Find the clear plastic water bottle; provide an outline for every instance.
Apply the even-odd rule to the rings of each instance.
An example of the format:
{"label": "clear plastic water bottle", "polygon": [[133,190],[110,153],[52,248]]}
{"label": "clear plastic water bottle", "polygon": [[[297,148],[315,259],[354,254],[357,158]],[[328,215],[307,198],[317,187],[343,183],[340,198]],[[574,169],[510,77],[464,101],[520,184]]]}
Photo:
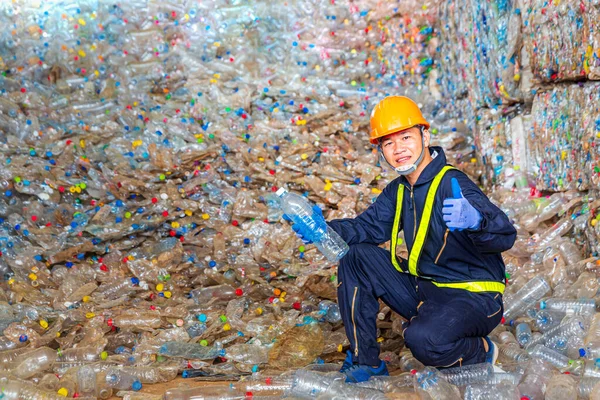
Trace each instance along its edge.
{"label": "clear plastic water bottle", "polygon": [[516,337],[519,344],[519,345],[524,346],[527,342],[531,340],[532,336],[532,332],[530,326],[526,323],[521,323],[516,326]]}
{"label": "clear plastic water bottle", "polygon": [[535,358],[539,358],[553,365],[559,369],[565,371],[569,366],[569,358],[558,352],[538,344],[530,352],[531,356]]}
{"label": "clear plastic water bottle", "polygon": [[108,371],[105,378],[107,385],[115,389],[124,390],[130,390],[138,391],[142,388],[142,384],[139,379],[135,376],[128,373],[124,371],[116,369],[112,369]]}
{"label": "clear plastic water bottle", "polygon": [[582,260],[581,250],[578,246],[571,242],[565,241],[559,245],[559,249],[567,265],[573,267]]}
{"label": "clear plastic water bottle", "polygon": [[326,392],[331,385],[337,380],[345,380],[345,376],[340,373],[335,373],[325,374],[301,369],[294,372],[294,380],[291,388],[288,394],[299,398],[315,398]]}
{"label": "clear plastic water bottle", "polygon": [[584,399],[588,399],[594,387],[600,384],[600,377],[590,377],[584,376],[579,380],[578,387],[578,397]]}
{"label": "clear plastic water bottle", "polygon": [[508,299],[505,300],[505,306],[504,317],[507,322],[515,318],[550,291],[550,286],[542,276],[536,276],[522,287],[512,296]]}
{"label": "clear plastic water bottle", "polygon": [[584,340],[584,343],[586,351],[586,358],[600,358],[600,313],[596,313],[591,320],[590,325]]}
{"label": "clear plastic water bottle", "polygon": [[576,316],[565,319],[560,325],[559,325],[549,330],[540,337],[534,338],[534,337],[524,346],[528,349],[532,348],[536,345],[539,344],[553,343],[557,338],[561,338],[566,343],[571,337],[579,337],[585,334],[586,330],[583,318]]}
{"label": "clear plastic water bottle", "polygon": [[408,352],[407,353],[401,356],[399,363],[400,368],[402,371],[409,372],[415,370],[420,370],[424,368],[424,365],[413,356],[412,353]]}
{"label": "clear plastic water bottle", "polygon": [[536,313],[535,322],[535,326],[540,332],[544,333],[555,327],[559,325],[566,315],[567,314],[561,311],[549,310],[541,310]]}
{"label": "clear plastic water bottle", "polygon": [[513,400],[521,398],[518,390],[516,384],[508,382],[502,382],[497,385],[493,384],[478,384],[468,385],[465,390],[464,400]]}
{"label": "clear plastic water bottle", "polygon": [[512,384],[516,386],[520,381],[523,375],[523,371],[518,371],[514,372],[496,372],[490,376],[487,380],[480,384],[498,385],[505,382]]}
{"label": "clear plastic water bottle", "polygon": [[541,302],[540,303],[540,310],[545,310],[560,311],[577,315],[590,315],[596,313],[596,303],[594,299],[579,299],[575,300],[571,299],[560,299],[552,298]]}
{"label": "clear plastic water bottle", "polygon": [[577,383],[570,374],[554,374],[552,378],[548,384],[545,394],[545,400],[553,400],[576,399],[578,395]]}
{"label": "clear plastic water bottle", "polygon": [[341,317],[340,310],[338,304],[332,301],[328,300],[324,300],[319,303],[319,313],[323,315],[326,321],[332,323],[337,323],[341,321]]}
{"label": "clear plastic water bottle", "polygon": [[355,400],[386,400],[388,397],[383,393],[378,390],[371,389],[348,384],[340,380],[335,380],[329,387],[325,393],[320,398],[342,399]]}
{"label": "clear plastic water bottle", "polygon": [[439,370],[440,372],[445,379],[452,384],[458,386],[463,386],[474,383],[487,381],[494,372],[492,364],[488,363],[479,363],[481,364],[476,364],[459,367]]}
{"label": "clear plastic water bottle", "polygon": [[535,358],[530,361],[530,362],[518,387],[521,396],[530,400],[543,400],[546,386],[551,377],[552,374],[555,370],[552,365],[541,359]]}
{"label": "clear plastic water bottle", "polygon": [[294,224],[300,224],[306,232],[310,232],[310,236],[306,238],[312,241],[315,245],[328,260],[332,262],[338,262],[348,251],[348,246],[343,240],[324,220],[320,215],[315,215],[312,206],[308,200],[297,194],[288,192],[285,188],[281,188],[275,193],[281,198],[281,207],[287,216],[292,220]]}
{"label": "clear plastic water bottle", "polygon": [[418,394],[425,392],[430,398],[438,400],[460,400],[459,391],[440,375],[439,371],[431,367],[426,367],[420,372],[416,372],[415,388]]}
{"label": "clear plastic water bottle", "polygon": [[499,345],[499,360],[502,362],[507,362],[509,363],[514,362],[521,363],[529,361],[531,357],[525,350],[521,349],[518,343],[508,343]]}
{"label": "clear plastic water bottle", "polygon": [[195,343],[173,342],[167,342],[162,345],[159,350],[159,354],[171,357],[181,357],[199,360],[206,360],[213,359],[224,354],[222,350],[211,346],[203,346],[200,344]]}

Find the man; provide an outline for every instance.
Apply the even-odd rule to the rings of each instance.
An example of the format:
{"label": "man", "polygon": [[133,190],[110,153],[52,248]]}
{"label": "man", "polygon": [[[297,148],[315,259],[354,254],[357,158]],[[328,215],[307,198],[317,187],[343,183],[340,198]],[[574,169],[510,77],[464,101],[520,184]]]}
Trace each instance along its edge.
{"label": "man", "polygon": [[[499,349],[486,337],[501,321],[503,310],[502,296],[504,289],[505,267],[500,253],[511,248],[516,238],[516,231],[504,213],[494,205],[464,173],[446,164],[446,158],[442,148],[430,146],[429,123],[424,119],[418,106],[407,97],[391,96],[382,100],[372,111],[370,141],[377,145],[382,157],[400,176],[388,184],[372,205],[356,218],[334,220],[327,223],[349,244],[349,251],[340,261],[338,273],[338,301],[351,347],[341,371],[346,374],[348,382],[360,382],[377,375],[387,375],[387,368],[379,358],[376,322],[380,299],[407,320],[403,332],[406,345],[417,359],[427,366],[450,367],[486,362],[495,363]],[[408,261],[396,255],[397,237],[402,229],[409,252]],[[378,246],[391,239],[390,252]],[[303,231],[294,225],[294,229],[301,238]]]}

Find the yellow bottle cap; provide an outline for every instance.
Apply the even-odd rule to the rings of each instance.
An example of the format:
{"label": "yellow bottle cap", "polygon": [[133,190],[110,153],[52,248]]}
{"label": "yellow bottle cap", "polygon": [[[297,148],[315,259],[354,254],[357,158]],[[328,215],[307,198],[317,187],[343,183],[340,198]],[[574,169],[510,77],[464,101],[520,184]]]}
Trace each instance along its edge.
{"label": "yellow bottle cap", "polygon": [[90,319],[95,317],[95,313],[91,312],[88,312],[85,314],[86,318]]}
{"label": "yellow bottle cap", "polygon": [[223,326],[223,330],[225,331],[229,331],[231,328],[230,324],[228,323],[227,323]]}
{"label": "yellow bottle cap", "polygon": [[40,326],[44,329],[47,329],[48,327],[48,322],[44,320],[40,320],[39,322]]}
{"label": "yellow bottle cap", "polygon": [[164,297],[168,299],[169,298],[171,298],[172,294],[170,291],[167,291],[163,292]]}
{"label": "yellow bottle cap", "polygon": [[61,396],[67,397],[68,395],[68,390],[66,388],[62,387],[57,391],[57,393],[60,397]]}
{"label": "yellow bottle cap", "polygon": [[91,297],[89,296],[84,296],[82,299],[83,302],[86,303],[90,301],[91,299]]}
{"label": "yellow bottle cap", "polygon": [[100,356],[102,360],[106,360],[108,356],[108,353],[106,351],[102,351],[104,352],[101,352]]}
{"label": "yellow bottle cap", "polygon": [[165,286],[161,283],[160,283],[156,285],[156,290],[160,292],[163,291],[164,287]]}

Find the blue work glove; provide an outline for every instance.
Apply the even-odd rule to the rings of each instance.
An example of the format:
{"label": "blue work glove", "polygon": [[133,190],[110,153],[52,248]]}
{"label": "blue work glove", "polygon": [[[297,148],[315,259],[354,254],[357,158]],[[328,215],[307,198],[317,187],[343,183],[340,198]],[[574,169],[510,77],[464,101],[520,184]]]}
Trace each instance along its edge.
{"label": "blue work glove", "polygon": [[[301,239],[304,244],[310,244],[314,242],[309,238],[314,235],[314,232],[308,232],[306,227],[301,224],[293,224],[292,229],[296,232],[296,236]],[[326,223],[321,209],[317,205],[313,205],[313,217],[317,224],[315,231],[321,229],[326,230]],[[293,223],[293,221],[285,214],[283,214],[283,218],[287,221]]]}
{"label": "blue work glove", "polygon": [[477,229],[481,226],[482,217],[479,211],[473,207],[463,195],[459,184],[457,178],[452,178],[451,182],[453,195],[453,198],[448,198],[443,201],[443,219],[450,231],[468,229]]}

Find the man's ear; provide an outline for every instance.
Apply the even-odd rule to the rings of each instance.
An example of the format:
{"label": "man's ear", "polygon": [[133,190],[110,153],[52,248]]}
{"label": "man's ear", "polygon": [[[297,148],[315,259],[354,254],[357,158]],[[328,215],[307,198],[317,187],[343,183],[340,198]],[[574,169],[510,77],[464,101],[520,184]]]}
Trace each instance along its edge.
{"label": "man's ear", "polygon": [[423,136],[424,142],[425,147],[429,147],[431,144],[431,136],[429,131],[427,128],[423,128],[422,132]]}

